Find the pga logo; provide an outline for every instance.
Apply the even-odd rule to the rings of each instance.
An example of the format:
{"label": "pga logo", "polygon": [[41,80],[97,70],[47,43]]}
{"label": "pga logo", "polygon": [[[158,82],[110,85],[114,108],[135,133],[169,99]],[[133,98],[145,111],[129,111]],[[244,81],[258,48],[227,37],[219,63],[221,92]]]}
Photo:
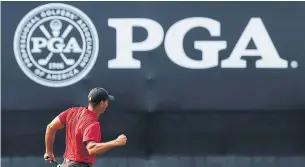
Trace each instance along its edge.
{"label": "pga logo", "polygon": [[98,56],[99,42],[97,32],[93,24],[88,16],[77,8],[66,4],[58,3],[50,3],[36,8],[29,12],[20,22],[15,33],[14,40],[14,51],[17,62],[24,73],[35,82],[48,87],[62,87],[71,85],[83,79],[90,71],[93,67]]}
{"label": "pga logo", "polygon": [[[78,9],[70,5],[59,3],[50,3],[36,8],[29,12],[20,22],[16,30],[14,38],[14,49],[15,57],[19,66],[26,75],[35,82],[48,87],[63,87],[71,85],[81,80],[88,74],[95,64],[98,55],[99,45],[98,33],[89,17],[84,13]],[[183,44],[185,35],[191,30],[195,28],[203,28],[209,31],[212,37],[221,37],[221,23],[214,19],[202,17],[194,17],[181,20],[170,27],[166,34],[160,24],[154,20],[142,18],[112,18],[108,19],[108,26],[116,30],[116,58],[107,62],[110,69],[137,69],[141,68],[141,62],[133,58],[133,53],[139,51],[149,51],[158,48],[164,42],[165,52],[172,62],[182,67],[192,69],[206,69],[219,66],[219,52],[227,47],[227,41],[194,41],[194,48],[202,52],[202,60],[194,60],[188,57],[184,51]],[[288,61],[281,58],[278,53],[261,19],[259,18],[251,18],[241,35],[233,50],[228,58],[221,61],[220,68],[246,68],[247,64],[241,57],[261,56],[256,62],[256,68],[288,68]],[[133,42],[133,27],[141,27],[148,31],[148,37],[142,42]],[[248,43],[253,40],[257,49],[247,49]],[[297,68],[297,62],[292,60],[291,67]]]}
{"label": "pga logo", "polygon": [[[167,55],[172,62],[182,67],[192,69],[206,69],[216,67],[219,65],[219,52],[227,48],[227,41],[194,41],[194,48],[202,52],[202,60],[194,60],[188,57],[185,52],[183,47],[184,37],[189,31],[195,28],[203,28],[207,30],[212,37],[221,37],[221,23],[218,21],[210,18],[200,17],[182,19],[171,26],[164,37],[164,31],[161,25],[154,20],[142,18],[113,18],[108,20],[108,25],[116,30],[116,34],[117,38],[116,43],[116,58],[108,62],[108,67],[114,69],[137,69],[141,68],[141,62],[133,58],[133,53],[137,51],[148,51],[158,48],[164,40],[164,47]],[[288,61],[281,58],[278,53],[261,19],[259,18],[251,18],[244,30],[230,55],[227,59],[221,61],[220,68],[246,68],[247,66],[246,60],[243,60],[242,57],[260,56],[261,59],[256,61],[256,68],[288,68]],[[133,42],[133,27],[140,27],[145,29],[148,33],[147,38],[141,42]],[[251,39],[254,41],[257,49],[247,49],[248,44],[250,43]],[[292,60],[291,65],[292,69],[297,67],[297,62]]]}

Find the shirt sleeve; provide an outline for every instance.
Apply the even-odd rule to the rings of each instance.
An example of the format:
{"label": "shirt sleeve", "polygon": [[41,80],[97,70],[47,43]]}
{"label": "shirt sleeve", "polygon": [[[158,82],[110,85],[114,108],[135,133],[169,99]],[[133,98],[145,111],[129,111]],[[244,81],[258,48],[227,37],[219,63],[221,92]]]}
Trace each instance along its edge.
{"label": "shirt sleeve", "polygon": [[66,124],[66,120],[68,113],[71,109],[68,109],[64,111],[59,114],[58,117],[60,121],[62,124]]}
{"label": "shirt sleeve", "polygon": [[96,123],[93,123],[87,127],[84,131],[83,136],[83,142],[94,141],[98,143],[99,141],[100,143],[100,138],[101,134],[100,130],[100,126],[98,122],[94,122]]}

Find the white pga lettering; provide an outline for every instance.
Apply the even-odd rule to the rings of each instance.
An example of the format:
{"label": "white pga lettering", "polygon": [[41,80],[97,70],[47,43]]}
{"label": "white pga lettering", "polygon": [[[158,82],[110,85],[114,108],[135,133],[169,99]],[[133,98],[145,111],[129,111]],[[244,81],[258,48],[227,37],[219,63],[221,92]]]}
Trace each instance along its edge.
{"label": "white pga lettering", "polygon": [[[227,41],[194,41],[194,48],[202,52],[202,60],[194,60],[188,57],[185,52],[183,46],[184,37],[190,30],[198,27],[207,29],[211,36],[212,37],[221,37],[221,23],[218,21],[210,18],[200,17],[194,17],[181,20],[172,25],[167,32],[164,39],[164,30],[161,25],[154,20],[141,18],[117,18],[108,20],[108,25],[116,30],[116,54],[117,52],[116,58],[108,62],[108,68],[121,68],[136,69],[141,68],[141,62],[133,58],[133,52],[138,51],[149,51],[159,47],[164,40],[164,45],[166,53],[170,60],[182,67],[192,69],[205,69],[219,66],[218,65],[219,59],[219,52],[227,48]],[[241,35],[233,50],[228,58],[221,61],[221,68],[246,68],[247,66],[246,60],[243,60],[242,57],[249,57],[258,56],[262,59],[256,60],[256,68],[288,68],[288,61],[281,58],[278,53],[261,19],[259,18],[251,18]],[[133,42],[133,27],[143,27],[148,33],[147,38],[141,42]],[[246,49],[252,39],[257,49]]]}
{"label": "white pga lettering", "polygon": [[64,39],[59,37],[55,37],[51,38],[48,40],[42,37],[32,37],[31,40],[33,43],[33,47],[31,51],[33,53],[40,53],[42,52],[41,49],[47,47],[50,52],[57,53],[69,53],[73,52],[74,53],[78,53],[82,52],[82,50],[79,45],[77,41],[74,37],[71,37],[66,46],[64,43]]}

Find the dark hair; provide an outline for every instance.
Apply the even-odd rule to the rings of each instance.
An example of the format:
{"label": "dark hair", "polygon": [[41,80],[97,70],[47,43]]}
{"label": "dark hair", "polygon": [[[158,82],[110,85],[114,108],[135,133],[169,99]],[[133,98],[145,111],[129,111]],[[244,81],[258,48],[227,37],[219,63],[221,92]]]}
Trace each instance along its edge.
{"label": "dark hair", "polygon": [[94,107],[95,107],[101,102],[90,102],[89,100],[89,104],[93,106]]}
{"label": "dark hair", "polygon": [[107,100],[103,100],[99,102],[95,102],[89,101],[89,105],[90,104],[94,107],[95,107],[101,103],[101,102],[105,102]]}

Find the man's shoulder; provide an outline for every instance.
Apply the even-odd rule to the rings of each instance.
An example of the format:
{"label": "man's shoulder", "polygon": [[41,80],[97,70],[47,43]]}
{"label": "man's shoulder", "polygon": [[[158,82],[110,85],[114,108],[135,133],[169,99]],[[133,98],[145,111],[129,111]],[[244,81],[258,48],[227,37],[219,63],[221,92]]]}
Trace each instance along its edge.
{"label": "man's shoulder", "polygon": [[65,114],[69,119],[79,114],[83,109],[83,107],[71,107],[67,109],[61,114]]}

